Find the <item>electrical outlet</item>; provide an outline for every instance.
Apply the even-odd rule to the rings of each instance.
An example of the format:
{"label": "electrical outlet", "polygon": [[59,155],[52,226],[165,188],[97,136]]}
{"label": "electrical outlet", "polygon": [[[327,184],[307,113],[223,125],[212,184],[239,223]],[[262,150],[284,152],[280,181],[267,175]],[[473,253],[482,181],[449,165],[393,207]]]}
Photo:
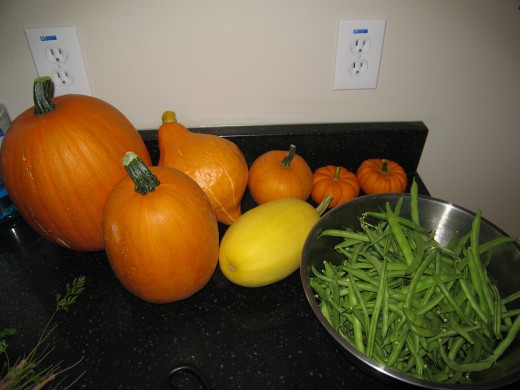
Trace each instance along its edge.
{"label": "electrical outlet", "polygon": [[334,90],[351,89],[372,89],[377,87],[378,76],[381,59],[386,23],[386,19],[366,19],[362,20],[341,20],[339,24],[335,67]]}
{"label": "electrical outlet", "polygon": [[28,27],[24,28],[28,44],[39,76],[50,76],[54,83],[54,95],[58,96],[66,94],[75,94],[92,95],[91,89],[76,29],[74,26],[63,26],[61,27]]}

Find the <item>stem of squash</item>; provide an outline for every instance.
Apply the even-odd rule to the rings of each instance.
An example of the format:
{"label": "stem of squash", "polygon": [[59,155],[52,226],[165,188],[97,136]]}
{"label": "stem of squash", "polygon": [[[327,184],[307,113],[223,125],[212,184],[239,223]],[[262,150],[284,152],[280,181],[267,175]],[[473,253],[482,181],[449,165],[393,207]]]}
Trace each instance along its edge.
{"label": "stem of squash", "polygon": [[317,213],[321,216],[327,209],[329,205],[333,198],[333,196],[329,194],[323,199],[323,200],[317,207],[316,209]]}
{"label": "stem of squash", "polygon": [[291,144],[287,155],[282,159],[281,164],[284,167],[290,167],[290,165],[294,156],[296,153],[296,146],[292,144]]}
{"label": "stem of squash", "polygon": [[51,101],[54,95],[54,85],[50,76],[44,76],[35,79],[33,89],[34,111],[35,115],[41,115],[53,111],[57,106]]}
{"label": "stem of squash", "polygon": [[133,181],[135,185],[135,191],[143,195],[145,195],[150,192],[153,192],[160,183],[157,178],[144,163],[140,157],[133,152],[129,151],[125,155],[123,159],[123,165]]}
{"label": "stem of squash", "polygon": [[162,116],[162,123],[169,123],[173,122],[176,123],[177,121],[175,112],[171,111],[165,111]]}

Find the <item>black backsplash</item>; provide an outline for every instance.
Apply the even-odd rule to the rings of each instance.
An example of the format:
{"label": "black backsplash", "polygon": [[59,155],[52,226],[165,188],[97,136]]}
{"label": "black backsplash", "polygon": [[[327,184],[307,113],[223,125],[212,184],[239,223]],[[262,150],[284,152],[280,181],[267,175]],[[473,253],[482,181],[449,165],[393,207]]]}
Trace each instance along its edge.
{"label": "black backsplash", "polygon": [[[236,143],[242,151],[249,165],[261,154],[270,150],[288,150],[290,144],[296,145],[297,151],[308,163],[312,169],[325,165],[342,165],[351,170],[355,170],[365,158],[386,158],[398,162],[408,172],[416,172],[429,130],[422,122],[382,122],[380,123],[343,123],[234,126],[190,128],[191,131],[218,135],[229,139]],[[159,158],[159,150],[157,142],[158,130],[145,130],[140,132],[151,154],[152,160],[155,165]]]}

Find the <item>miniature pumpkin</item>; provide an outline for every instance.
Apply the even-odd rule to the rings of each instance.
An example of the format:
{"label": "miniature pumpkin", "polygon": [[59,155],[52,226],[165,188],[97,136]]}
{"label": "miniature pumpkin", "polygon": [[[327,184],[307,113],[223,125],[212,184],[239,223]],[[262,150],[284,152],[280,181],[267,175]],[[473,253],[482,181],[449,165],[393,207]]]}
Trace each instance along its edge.
{"label": "miniature pumpkin", "polygon": [[175,168],[186,174],[196,181],[206,193],[212,205],[219,222],[229,225],[241,215],[241,201],[247,186],[248,166],[244,156],[236,144],[229,140],[212,134],[196,133],[190,131],[176,120],[175,112],[166,111],[161,118],[163,122],[158,131],[158,139],[160,151],[160,157],[158,165]]}
{"label": "miniature pumpkin", "polygon": [[272,200],[284,198],[294,198],[305,200],[310,196],[313,183],[313,174],[307,162],[300,156],[296,154],[296,149],[295,145],[290,145],[289,151],[273,150],[267,152],[259,156],[252,164],[249,171],[248,185],[249,191],[254,199],[258,204],[262,204]]}
{"label": "miniature pumpkin", "polygon": [[108,103],[90,96],[76,95],[64,95],[52,99],[54,86],[49,76],[34,80],[34,106],[21,114],[13,121],[3,141],[1,152],[1,166],[2,176],[11,199],[24,219],[36,232],[57,245],[80,251],[96,251],[104,248],[101,224],[102,210],[107,197],[114,186],[126,173],[120,162],[127,150],[134,150],[148,164],[152,164],[144,142],[134,127],[122,113]]}
{"label": "miniature pumpkin", "polygon": [[311,194],[314,201],[319,204],[324,200],[327,195],[332,195],[333,199],[329,204],[329,208],[332,208],[338,205],[346,202],[358,196],[360,191],[360,187],[356,175],[345,167],[329,165],[317,169],[314,173],[313,180],[313,185]]}
{"label": "miniature pumpkin", "polygon": [[404,192],[407,185],[407,176],[403,168],[396,162],[386,159],[367,159],[361,163],[356,173],[357,178],[361,188],[365,194],[396,192]]}
{"label": "miniature pumpkin", "polygon": [[124,158],[123,163],[129,174],[114,187],[107,200],[103,213],[103,228],[107,255],[115,274],[125,288],[138,297],[151,303],[166,303],[182,300],[196,293],[205,286],[213,274],[218,261],[219,241],[218,223],[209,200],[204,192],[195,181],[180,171],[166,167],[147,167],[134,153],[130,152]]}

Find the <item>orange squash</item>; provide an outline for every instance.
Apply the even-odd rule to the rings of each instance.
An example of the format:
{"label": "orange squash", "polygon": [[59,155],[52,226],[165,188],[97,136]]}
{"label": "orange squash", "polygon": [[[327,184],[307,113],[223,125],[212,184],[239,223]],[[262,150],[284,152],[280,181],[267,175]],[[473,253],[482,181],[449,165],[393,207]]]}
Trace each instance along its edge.
{"label": "orange squash", "polygon": [[325,199],[327,195],[332,195],[333,199],[329,204],[329,209],[355,198],[359,195],[360,187],[356,175],[345,167],[329,165],[317,169],[314,173],[313,180],[313,185],[311,194],[314,201],[319,204]]}
{"label": "orange squash", "polygon": [[202,289],[210,279],[217,265],[219,248],[219,237],[218,224],[209,200],[204,192],[196,182],[180,171],[165,167],[148,167],[131,151],[123,160],[129,175],[116,185],[107,200],[103,213],[103,228],[107,255],[115,274],[125,288],[138,297],[151,303],[167,303],[185,299]]}
{"label": "orange squash", "polygon": [[27,223],[38,233],[55,244],[80,251],[96,251],[104,248],[101,224],[102,210],[107,197],[114,186],[126,173],[120,162],[126,151],[133,150],[148,164],[152,164],[144,142],[137,131],[125,116],[113,106],[97,98],[80,95],[63,95],[53,99],[53,84],[49,76],[34,80],[34,106],[21,114],[13,121],[3,141],[0,160],[2,176],[11,199]]}
{"label": "orange squash", "polygon": [[361,163],[356,173],[361,189],[367,194],[394,192],[404,192],[407,185],[407,175],[403,168],[396,162],[386,159],[367,159]]}
{"label": "orange squash", "polygon": [[273,150],[267,152],[259,156],[252,164],[249,171],[248,188],[253,198],[258,204],[262,204],[272,200],[284,198],[295,198],[303,200],[307,200],[311,193],[313,182],[313,173],[306,161],[300,156],[296,154],[296,149],[295,145],[290,145],[289,151]]}
{"label": "orange squash", "polygon": [[196,181],[206,193],[212,205],[219,222],[229,225],[241,215],[241,201],[247,186],[248,166],[244,156],[236,144],[229,140],[215,135],[191,132],[184,126],[177,122],[175,113],[167,110],[162,117],[163,122],[158,131],[158,139],[160,151],[160,157],[158,165],[175,168],[186,174]]}

